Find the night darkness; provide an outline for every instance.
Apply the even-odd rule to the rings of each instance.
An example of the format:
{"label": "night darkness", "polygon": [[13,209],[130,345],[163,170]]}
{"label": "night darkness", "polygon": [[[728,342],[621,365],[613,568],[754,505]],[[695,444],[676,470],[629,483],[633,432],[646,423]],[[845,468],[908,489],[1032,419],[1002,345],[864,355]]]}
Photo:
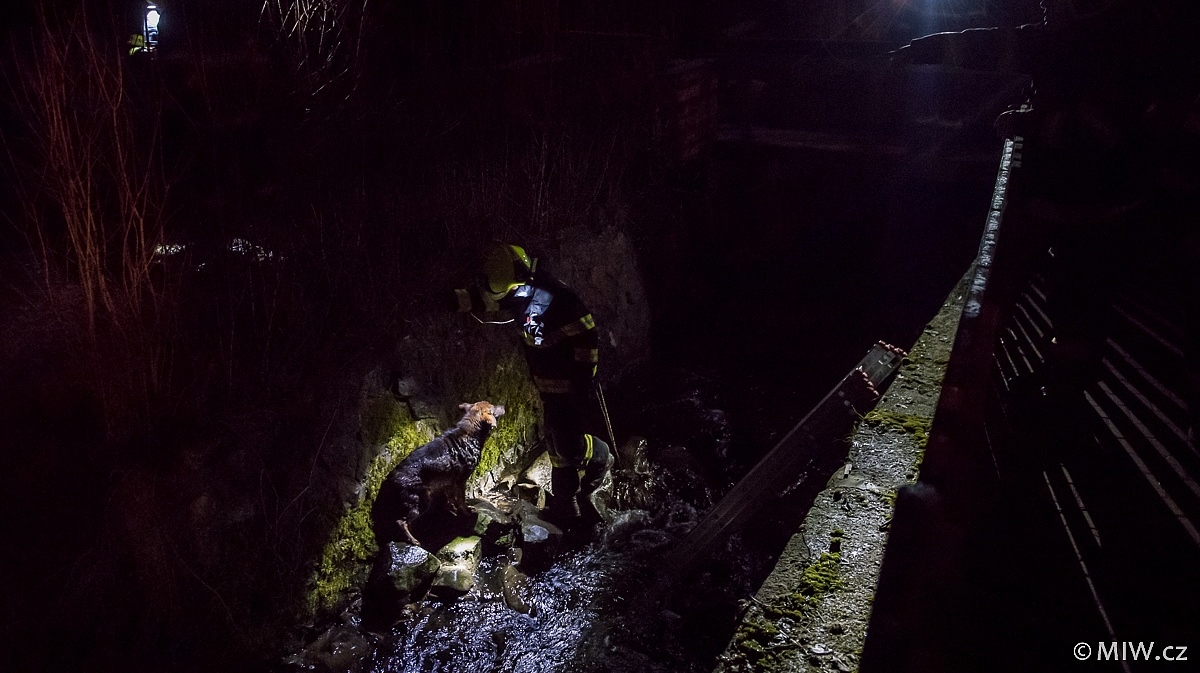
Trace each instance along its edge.
{"label": "night darkness", "polygon": [[[1175,292],[1157,306],[1177,334],[1163,387],[1184,404],[1174,435],[1194,429],[1200,351],[1195,304],[1200,188],[1200,88],[1194,3],[1181,0],[596,0],[362,0],[164,1],[157,48],[140,43],[146,3],[121,0],[6,0],[0,8],[0,168],[0,531],[0,668],[9,671],[266,670],[312,625],[304,610],[315,563],[365,468],[359,404],[369,385],[393,386],[397,358],[420,352],[435,406],[468,394],[461,370],[512,344],[451,320],[446,291],[474,280],[480,253],[493,241],[520,242],[583,290],[607,277],[646,318],[606,316],[645,341],[604,341],[600,379],[611,389],[618,434],[654,434],[642,396],[674,394],[704,379],[737,430],[727,470],[744,470],[834,384],[876,339],[911,345],[977,254],[1004,137],[1015,129],[1030,139],[1022,262],[1043,281],[1064,354],[1031,389],[1085,388],[1082,361],[1099,366],[1109,299],[1137,293],[1121,283],[1152,277]],[[1196,498],[1178,501],[1194,522],[1200,511],[1194,437],[1182,465]],[[912,42],[924,34],[1001,27]],[[1033,114],[999,116],[1032,100]],[[1121,484],[1099,465],[1097,483]]]}

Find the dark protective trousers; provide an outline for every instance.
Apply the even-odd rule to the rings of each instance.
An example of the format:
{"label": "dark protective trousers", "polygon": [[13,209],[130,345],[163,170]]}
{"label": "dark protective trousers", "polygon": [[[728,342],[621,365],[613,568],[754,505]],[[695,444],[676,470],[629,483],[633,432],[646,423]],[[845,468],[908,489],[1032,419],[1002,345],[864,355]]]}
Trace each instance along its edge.
{"label": "dark protective trousers", "polygon": [[546,505],[551,517],[563,522],[582,516],[593,520],[598,515],[590,499],[591,494],[599,488],[613,463],[610,447],[604,441],[584,431],[586,417],[591,401],[587,394],[542,394],[542,401],[551,462],[551,494]]}

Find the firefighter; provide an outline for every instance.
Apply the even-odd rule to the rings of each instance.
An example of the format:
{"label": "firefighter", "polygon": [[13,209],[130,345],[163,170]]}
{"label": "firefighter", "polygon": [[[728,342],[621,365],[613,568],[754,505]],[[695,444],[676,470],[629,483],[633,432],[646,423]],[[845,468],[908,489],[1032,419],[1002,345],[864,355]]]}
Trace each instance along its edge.
{"label": "firefighter", "polygon": [[614,461],[608,444],[585,431],[585,421],[594,399],[593,381],[598,367],[598,334],[593,316],[572,289],[537,267],[538,259],[530,257],[522,247],[498,243],[485,252],[478,288],[455,290],[459,312],[506,310],[520,323],[526,361],[542,401],[549,456],[552,464],[551,490],[543,517],[566,530],[602,521],[591,495],[601,485]]}

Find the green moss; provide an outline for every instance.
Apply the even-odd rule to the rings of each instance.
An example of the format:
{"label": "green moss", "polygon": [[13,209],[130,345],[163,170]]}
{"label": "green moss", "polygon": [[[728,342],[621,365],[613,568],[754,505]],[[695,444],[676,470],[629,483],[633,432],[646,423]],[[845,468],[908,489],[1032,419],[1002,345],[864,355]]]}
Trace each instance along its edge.
{"label": "green moss", "polygon": [[[797,591],[767,603],[758,603],[761,608],[761,616],[754,614],[748,617],[738,626],[733,639],[733,653],[735,657],[753,664],[755,671],[771,671],[785,665],[789,658],[782,652],[799,647],[797,643],[790,641],[772,644],[780,632],[775,622],[784,617],[799,623],[821,602],[822,596],[843,586],[843,581],[840,575],[840,554],[824,552],[802,572]],[[840,537],[841,530],[834,530]]]}
{"label": "green moss", "polygon": [[520,354],[513,352],[505,355],[491,368],[487,375],[470,385],[467,397],[470,401],[485,400],[505,406],[505,413],[483,448],[479,465],[471,478],[478,479],[498,465],[502,456],[516,446],[530,444],[530,429],[536,425],[540,416],[540,398],[529,377],[528,371]]}
{"label": "green moss", "polygon": [[406,406],[389,397],[380,397],[365,404],[362,420],[364,436],[382,442],[383,448],[368,468],[358,502],[347,509],[335,525],[323,550],[308,598],[309,613],[333,608],[348,590],[362,582],[369,570],[369,560],[378,549],[371,526],[370,511],[381,483],[391,469],[416,448],[428,442],[436,433],[428,422],[412,419]]}
{"label": "green moss", "polygon": [[768,644],[779,634],[779,630],[772,621],[756,614],[752,614],[743,621],[735,632],[733,639],[734,653],[745,661],[755,664],[756,670],[764,670],[778,665],[778,657],[772,650]]}
{"label": "green moss", "polygon": [[800,619],[819,603],[823,595],[842,586],[842,580],[840,576],[840,554],[836,552],[823,552],[817,560],[804,569],[796,591],[762,607],[766,615],[775,619],[786,617],[796,620]]}
{"label": "green moss", "polygon": [[842,586],[842,580],[840,576],[840,553],[823,552],[818,559],[813,562],[803,571],[800,582],[799,594],[809,597],[818,597]]}
{"label": "green moss", "polygon": [[375,397],[367,401],[360,414],[360,427],[363,435],[363,439],[369,446],[380,446],[386,444],[393,438],[403,433],[407,427],[414,423],[407,405],[388,395]]}
{"label": "green moss", "polygon": [[871,427],[898,431],[912,434],[917,444],[922,448],[926,445],[931,424],[931,419],[923,416],[907,415],[885,410],[876,409],[868,412],[861,421]]}
{"label": "green moss", "polygon": [[735,635],[735,639],[746,641],[756,641],[762,643],[768,642],[778,634],[779,630],[772,622],[757,616],[753,616],[745,621],[742,626]]}

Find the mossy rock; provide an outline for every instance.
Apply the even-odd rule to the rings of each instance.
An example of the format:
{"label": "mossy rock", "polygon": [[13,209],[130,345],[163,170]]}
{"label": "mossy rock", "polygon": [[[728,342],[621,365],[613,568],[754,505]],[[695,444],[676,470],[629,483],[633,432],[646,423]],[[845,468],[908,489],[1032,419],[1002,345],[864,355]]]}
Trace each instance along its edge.
{"label": "mossy rock", "polygon": [[892,411],[876,409],[869,412],[863,417],[862,422],[870,427],[901,432],[911,434],[919,447],[924,448],[928,440],[932,419],[923,416],[902,414]]}

